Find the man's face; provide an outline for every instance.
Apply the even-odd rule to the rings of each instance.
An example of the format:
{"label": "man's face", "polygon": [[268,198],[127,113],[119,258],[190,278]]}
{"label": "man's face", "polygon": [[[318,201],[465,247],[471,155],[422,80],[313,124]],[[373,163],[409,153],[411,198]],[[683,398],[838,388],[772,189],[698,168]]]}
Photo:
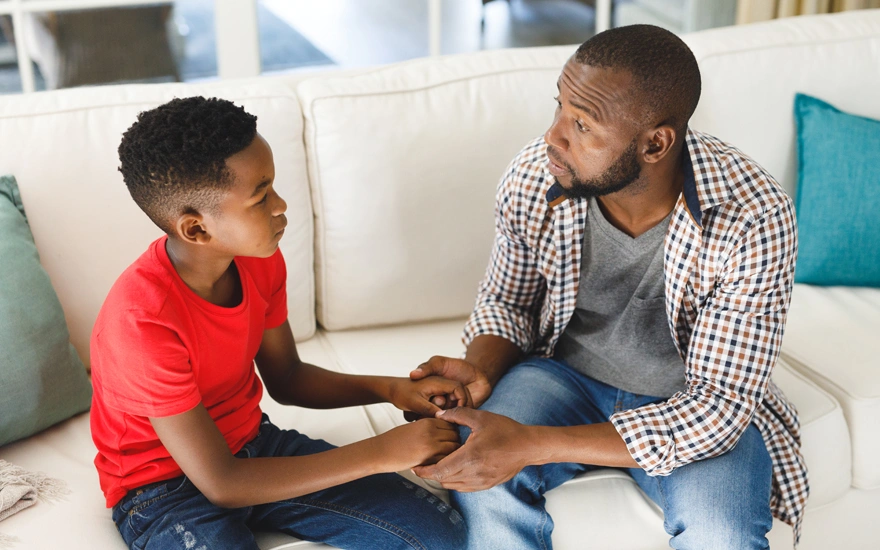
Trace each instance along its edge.
{"label": "man's face", "polygon": [[559,92],[554,121],[545,134],[549,170],[570,196],[588,198],[617,192],[633,184],[641,174],[638,151],[637,126],[627,110],[631,108],[631,96],[628,90],[633,78],[627,73],[580,64],[572,58],[567,62],[557,83]]}
{"label": "man's face", "polygon": [[274,253],[283,234],[287,221],[285,214],[287,204],[273,189],[275,170],[272,151],[263,137],[258,134],[247,148],[226,159],[226,163],[234,182],[220,201],[216,212],[205,213],[204,218],[214,247],[219,251],[236,256],[268,257]]}

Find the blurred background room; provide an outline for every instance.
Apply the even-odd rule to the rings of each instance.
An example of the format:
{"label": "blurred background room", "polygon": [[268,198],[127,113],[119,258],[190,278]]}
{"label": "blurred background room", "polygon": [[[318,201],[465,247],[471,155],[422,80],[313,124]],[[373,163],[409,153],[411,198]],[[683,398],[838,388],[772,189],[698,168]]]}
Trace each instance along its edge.
{"label": "blurred background room", "polygon": [[0,0],[0,94],[124,82],[158,82],[245,77],[264,73],[373,66],[420,57],[492,49],[581,43],[598,31],[614,26],[642,23],[657,24],[678,33],[789,16],[880,7],[879,0],[225,0]]}

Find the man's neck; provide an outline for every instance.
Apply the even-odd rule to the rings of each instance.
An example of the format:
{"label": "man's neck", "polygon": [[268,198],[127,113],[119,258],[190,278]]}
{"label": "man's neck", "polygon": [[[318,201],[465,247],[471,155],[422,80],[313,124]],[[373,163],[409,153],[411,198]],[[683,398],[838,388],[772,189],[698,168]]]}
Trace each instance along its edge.
{"label": "man's neck", "polygon": [[641,177],[644,181],[635,183],[631,186],[618,192],[596,198],[599,205],[608,222],[635,239],[662,221],[673,209],[682,191],[684,180],[681,159],[677,157],[676,162],[663,166],[655,166],[653,170],[644,170]]}

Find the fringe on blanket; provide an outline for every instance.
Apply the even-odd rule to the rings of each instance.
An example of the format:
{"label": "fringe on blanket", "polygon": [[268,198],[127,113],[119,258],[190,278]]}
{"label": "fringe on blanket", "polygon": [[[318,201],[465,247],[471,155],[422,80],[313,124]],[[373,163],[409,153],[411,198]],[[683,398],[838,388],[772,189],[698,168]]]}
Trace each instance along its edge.
{"label": "fringe on blanket", "polygon": [[0,533],[0,550],[4,550],[11,549],[16,543],[21,541],[16,537]]}
{"label": "fringe on blanket", "polygon": [[[33,505],[38,501],[47,502],[55,501],[70,493],[69,489],[64,481],[50,477],[41,472],[32,472],[0,459],[0,521],[20,511]],[[18,539],[14,537],[0,533],[0,549],[10,548]]]}

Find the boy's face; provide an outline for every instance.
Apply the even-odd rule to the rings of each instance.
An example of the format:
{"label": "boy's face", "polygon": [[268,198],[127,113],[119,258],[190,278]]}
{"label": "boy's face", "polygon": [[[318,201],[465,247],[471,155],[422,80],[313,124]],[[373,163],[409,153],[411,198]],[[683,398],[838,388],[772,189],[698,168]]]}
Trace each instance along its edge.
{"label": "boy's face", "polygon": [[275,171],[272,151],[265,139],[258,132],[252,143],[245,149],[225,160],[234,182],[219,203],[217,213],[205,213],[204,217],[211,240],[212,247],[219,252],[235,256],[269,257],[275,252],[287,224],[286,203],[275,191],[273,186]]}

